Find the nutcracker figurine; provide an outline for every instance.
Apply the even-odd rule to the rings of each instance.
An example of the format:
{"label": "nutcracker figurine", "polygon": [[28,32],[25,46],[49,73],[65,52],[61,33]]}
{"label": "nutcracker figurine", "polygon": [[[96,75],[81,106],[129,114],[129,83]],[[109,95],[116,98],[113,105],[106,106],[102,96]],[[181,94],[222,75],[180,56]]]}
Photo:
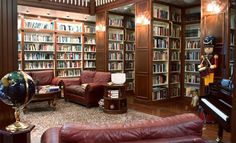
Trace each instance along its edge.
{"label": "nutcracker figurine", "polygon": [[203,42],[204,46],[204,52],[205,54],[201,56],[201,62],[199,66],[198,67],[199,73],[200,71],[200,76],[204,78],[204,85],[207,86],[210,84],[208,83],[213,83],[214,79],[214,69],[217,68],[218,64],[218,55],[213,55],[213,51],[215,42],[215,37],[211,36],[206,36]]}

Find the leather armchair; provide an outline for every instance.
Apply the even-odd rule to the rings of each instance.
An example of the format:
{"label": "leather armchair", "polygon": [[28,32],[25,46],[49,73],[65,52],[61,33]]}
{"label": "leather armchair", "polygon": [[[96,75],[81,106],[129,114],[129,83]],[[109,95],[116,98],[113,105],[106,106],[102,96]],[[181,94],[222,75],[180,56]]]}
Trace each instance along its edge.
{"label": "leather armchair", "polygon": [[77,123],[79,124],[67,123],[60,127],[56,127],[50,128],[45,131],[41,137],[41,143],[155,143],[159,142],[164,143],[203,143],[207,142],[202,138],[201,139],[202,133],[203,121],[194,114],[190,113],[179,115],[153,120],[146,120],[134,122],[124,123],[114,123],[98,125],[99,124],[89,124]]}
{"label": "leather armchair", "polygon": [[86,106],[87,107],[98,106],[98,101],[103,98],[104,90],[104,85],[111,81],[111,74],[108,72],[103,72],[87,71],[83,71],[80,78],[67,79],[63,79],[64,89],[64,97],[66,101],[69,101],[81,104]]}

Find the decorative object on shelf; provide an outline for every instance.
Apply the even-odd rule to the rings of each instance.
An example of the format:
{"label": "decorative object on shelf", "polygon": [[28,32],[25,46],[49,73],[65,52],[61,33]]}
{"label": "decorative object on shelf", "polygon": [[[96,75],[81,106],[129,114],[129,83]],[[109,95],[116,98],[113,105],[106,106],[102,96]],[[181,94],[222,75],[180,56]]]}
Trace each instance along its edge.
{"label": "decorative object on shelf", "polygon": [[213,83],[214,79],[214,69],[217,68],[218,64],[218,55],[212,55],[215,42],[215,37],[210,35],[210,36],[205,37],[203,43],[205,47],[204,48],[205,55],[202,55],[201,58],[201,62],[199,66],[198,67],[201,77],[205,78],[204,79],[204,83],[207,87],[209,84],[209,83]]}
{"label": "decorative object on shelf", "polygon": [[124,84],[126,80],[126,74],[124,73],[113,73],[115,74],[111,74],[111,82],[115,84]]}
{"label": "decorative object on shelf", "polygon": [[0,84],[0,100],[1,100],[6,104],[12,106],[15,110],[15,116],[16,122],[6,127],[6,130],[14,132],[17,131],[25,129],[29,127],[29,125],[24,123],[20,122],[20,111],[30,100],[35,93],[35,85],[33,79],[27,74],[22,71],[14,71],[6,75],[1,79]]}

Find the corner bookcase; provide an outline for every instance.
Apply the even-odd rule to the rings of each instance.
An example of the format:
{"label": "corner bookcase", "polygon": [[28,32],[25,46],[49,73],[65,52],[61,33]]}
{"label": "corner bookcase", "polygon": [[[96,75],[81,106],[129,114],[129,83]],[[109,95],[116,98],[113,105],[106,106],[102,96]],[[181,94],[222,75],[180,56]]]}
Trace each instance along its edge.
{"label": "corner bookcase", "polygon": [[54,70],[55,75],[59,77],[75,77],[80,76],[81,71],[85,69],[94,70],[96,69],[95,60],[96,60],[95,29],[95,23],[91,22],[86,22],[64,19],[51,18],[45,17],[41,17],[30,15],[19,15],[18,18],[18,69],[26,71],[41,70]]}
{"label": "corner bookcase", "polygon": [[199,47],[201,46],[200,41],[200,5],[196,7],[188,8],[184,10],[184,16],[185,14],[184,21],[184,48],[185,59],[184,62],[184,71],[183,69],[184,75],[184,87],[185,91],[184,92],[185,97],[192,97],[192,91],[196,91],[200,94],[200,75],[198,70],[198,66],[200,63],[201,48]]}

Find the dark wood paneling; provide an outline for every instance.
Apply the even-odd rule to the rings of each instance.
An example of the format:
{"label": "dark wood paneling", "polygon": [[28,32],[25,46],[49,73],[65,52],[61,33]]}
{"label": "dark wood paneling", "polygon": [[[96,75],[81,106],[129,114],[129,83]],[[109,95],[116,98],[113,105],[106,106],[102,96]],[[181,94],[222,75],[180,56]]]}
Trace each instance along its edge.
{"label": "dark wood paneling", "polygon": [[[151,42],[152,40],[150,35],[152,30],[150,25],[136,25],[135,30],[136,47],[135,52],[135,97],[137,100],[146,102],[151,101],[152,81],[152,68],[152,61]],[[147,18],[150,18],[151,12],[150,4],[148,4],[152,1],[140,1],[135,3],[135,16],[136,18],[141,15],[145,14],[145,16],[150,16]]]}
{"label": "dark wood paneling", "polygon": [[[107,63],[108,65],[107,61],[108,59],[107,46],[107,41],[106,36],[107,38],[106,34],[107,36],[107,30],[105,31],[96,31],[96,70],[99,71],[107,71]],[[102,25],[106,26],[107,21],[106,12],[101,12],[103,13],[98,13],[96,16],[96,25]]]}
{"label": "dark wood paneling", "polygon": [[150,100],[149,89],[149,79],[148,75],[142,74],[136,74],[135,77],[135,88],[136,86],[135,93],[135,98],[138,99],[148,101]]}
{"label": "dark wood paneling", "polygon": [[0,3],[0,28],[0,55],[1,59],[0,66],[0,78],[4,76],[6,74],[11,71],[17,70],[17,4],[15,0],[1,0]]}
{"label": "dark wood paneling", "polygon": [[93,10],[90,10],[90,6],[86,7],[80,6],[75,6],[64,4],[57,3],[53,3],[48,1],[34,0],[15,0],[18,4],[27,6],[31,6],[35,7],[44,8],[55,10],[60,10],[68,12],[75,12],[87,14],[90,14],[90,11],[93,12]]}

